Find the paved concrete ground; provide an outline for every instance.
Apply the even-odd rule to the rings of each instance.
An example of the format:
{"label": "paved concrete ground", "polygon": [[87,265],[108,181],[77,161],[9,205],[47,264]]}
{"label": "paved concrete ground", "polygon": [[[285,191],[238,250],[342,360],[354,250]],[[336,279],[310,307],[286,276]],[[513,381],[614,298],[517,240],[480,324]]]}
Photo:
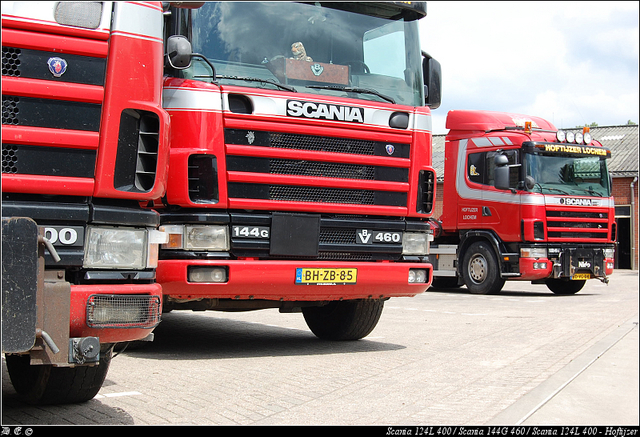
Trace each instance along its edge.
{"label": "paved concrete ground", "polygon": [[2,424],[209,425],[376,425],[595,424],[638,425],[638,271],[616,271],[608,286],[591,280],[577,296],[556,296],[542,286],[509,281],[501,294],[493,296],[470,295],[464,289],[449,291],[435,290],[413,297],[388,300],[378,325],[368,338],[355,342],[324,342],[312,336],[300,314],[281,314],[272,310],[245,313],[175,312],[166,315],[156,331],[156,340],[147,348],[126,351],[114,359],[105,384],[96,398],[80,405],[33,407],[21,403],[10,385],[3,359]]}
{"label": "paved concrete ground", "polygon": [[566,366],[490,421],[488,425],[614,425],[618,426],[639,424],[639,373],[638,358],[639,352],[638,317],[635,316],[575,359]]}

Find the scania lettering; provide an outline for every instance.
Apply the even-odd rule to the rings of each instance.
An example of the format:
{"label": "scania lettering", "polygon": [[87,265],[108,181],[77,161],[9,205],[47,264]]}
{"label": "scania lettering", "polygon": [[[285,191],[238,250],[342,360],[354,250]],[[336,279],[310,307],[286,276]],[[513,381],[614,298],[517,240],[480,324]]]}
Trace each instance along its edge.
{"label": "scania lettering", "polygon": [[447,118],[448,133],[445,142],[444,194],[442,200],[442,216],[431,220],[435,238],[430,247],[430,260],[434,266],[434,285],[438,287],[456,287],[464,284],[473,293],[495,293],[501,290],[506,280],[523,280],[544,284],[556,294],[572,294],[578,292],[588,279],[595,278],[606,283],[613,272],[616,231],[610,177],[606,166],[611,152],[592,139],[587,128],[576,133],[559,130],[544,119],[517,114],[482,111],[451,111]]}
{"label": "scania lettering", "polygon": [[321,103],[294,101],[290,99],[287,103],[287,115],[295,117],[301,117],[352,122],[364,123],[364,109],[360,108],[336,105],[329,105]]}
{"label": "scania lettering", "polygon": [[431,110],[440,104],[440,64],[419,49],[418,20],[427,14],[424,2],[359,3],[220,2],[187,9],[169,7],[165,15],[167,65],[163,105],[171,117],[170,179],[165,196],[154,201],[170,241],[161,247],[157,278],[162,285],[165,310],[252,310],[277,307],[282,312],[301,312],[311,330],[320,338],[354,340],[368,335],[378,322],[385,300],[398,296],[413,296],[426,290],[431,282],[431,266],[426,260],[435,176],[431,163]]}
{"label": "scania lettering", "polygon": [[159,248],[167,236],[158,229],[159,213],[139,206],[165,194],[167,173],[169,116],[161,105],[163,65],[162,4],[157,2],[2,2],[2,343],[9,375],[16,391],[30,403],[74,403],[92,399],[104,383],[115,343],[149,339],[160,319],[162,299],[161,286],[154,280]]}

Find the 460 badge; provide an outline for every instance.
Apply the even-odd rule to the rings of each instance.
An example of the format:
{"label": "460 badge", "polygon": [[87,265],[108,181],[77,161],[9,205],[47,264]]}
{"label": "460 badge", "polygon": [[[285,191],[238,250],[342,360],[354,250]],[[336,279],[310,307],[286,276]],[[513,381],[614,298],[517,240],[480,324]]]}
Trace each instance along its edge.
{"label": "460 badge", "polygon": [[296,268],[296,274],[295,283],[309,285],[311,284],[320,285],[355,284],[357,279],[357,268]]}

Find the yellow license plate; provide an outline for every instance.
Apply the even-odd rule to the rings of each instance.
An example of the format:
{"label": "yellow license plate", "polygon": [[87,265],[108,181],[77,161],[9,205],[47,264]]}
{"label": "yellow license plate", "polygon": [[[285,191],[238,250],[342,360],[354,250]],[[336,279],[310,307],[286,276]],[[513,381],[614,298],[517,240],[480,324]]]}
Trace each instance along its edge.
{"label": "yellow license plate", "polygon": [[357,268],[296,268],[296,274],[295,283],[298,284],[334,285],[341,284],[355,284],[357,279]]}
{"label": "yellow license plate", "polygon": [[574,276],[570,279],[575,280],[586,280],[591,279],[591,274],[589,273],[577,273],[579,274],[574,274]]}

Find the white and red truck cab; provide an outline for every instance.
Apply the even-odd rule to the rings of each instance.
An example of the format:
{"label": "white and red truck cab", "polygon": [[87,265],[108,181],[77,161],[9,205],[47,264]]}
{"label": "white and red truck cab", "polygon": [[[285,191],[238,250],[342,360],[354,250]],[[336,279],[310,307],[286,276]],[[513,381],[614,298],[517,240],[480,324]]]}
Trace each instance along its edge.
{"label": "white and red truck cab", "polygon": [[587,129],[576,135],[559,130],[543,118],[497,112],[456,110],[448,113],[446,126],[449,131],[445,140],[444,182],[441,217],[432,220],[434,239],[430,246],[430,260],[434,267],[434,286],[458,286],[464,283],[472,293],[494,293],[500,291],[506,280],[523,280],[546,284],[555,294],[571,294],[580,291],[586,279],[597,278],[604,282],[613,271],[615,232],[614,207],[607,161],[612,153],[590,137]]}

